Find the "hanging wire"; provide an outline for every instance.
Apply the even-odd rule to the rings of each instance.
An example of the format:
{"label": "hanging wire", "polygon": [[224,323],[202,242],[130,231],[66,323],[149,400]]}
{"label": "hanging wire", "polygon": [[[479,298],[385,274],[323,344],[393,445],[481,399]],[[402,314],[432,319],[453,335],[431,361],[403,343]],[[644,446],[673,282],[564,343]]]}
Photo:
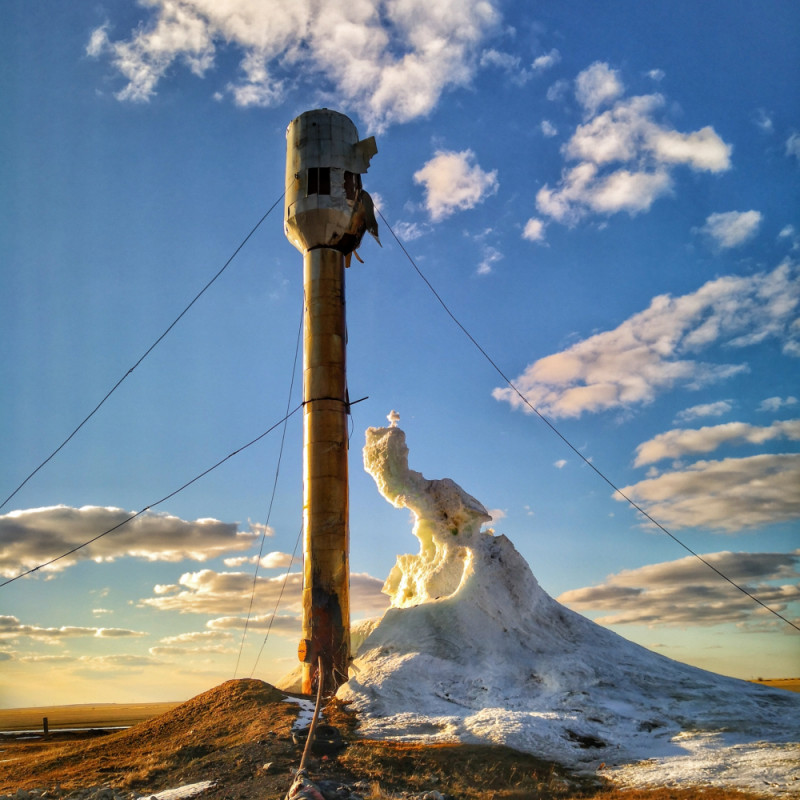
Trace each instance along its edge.
{"label": "hanging wire", "polygon": [[649,514],[646,510],[627,495],[590,460],[579,451],[527,398],[507,376],[461,322],[456,317],[428,279],[422,272],[380,210],[377,212],[414,269],[427,286],[447,314],[451,319],[520,399],[558,438],[622,498],[651,523],[719,576],[759,605],[795,629],[800,631],[799,626],[766,604],[744,587],[734,581],[683,542]]}
{"label": "hanging wire", "polygon": [[301,403],[285,416],[261,434],[246,444],[240,447],[173,491],[162,498],[146,506],[118,524],[60,555],[21,573],[1,583],[0,588],[35,572],[75,553],[102,538],[114,532],[153,508],[167,501],[217,468],[230,459],[258,442],[290,418],[302,408]]}
{"label": "hanging wire", "polygon": [[268,627],[249,677],[252,678],[254,674],[263,651],[268,639],[288,581],[292,565],[295,561],[297,552],[303,531],[303,526],[301,525],[296,541],[292,556],[289,562],[278,597],[269,622]]}
{"label": "hanging wire", "polygon": [[0,504],[0,510],[51,460],[55,457],[97,412],[116,390],[170,332],[197,301],[222,274],[244,246],[283,198],[285,191],[259,220],[237,247],[225,263],[195,296],[174,320],[143,354],[113,386],[92,410],[55,450],[50,453]]}
{"label": "hanging wire", "polygon": [[[258,574],[265,540],[275,498],[283,453],[289,417],[284,420],[280,446],[272,490],[268,508],[264,531],[262,535],[258,555],[255,566],[248,610],[243,631],[233,677],[237,675],[253,607]],[[294,385],[303,327],[303,313],[301,309],[300,324],[298,330],[293,364],[287,401],[287,415],[291,406],[291,402],[294,389]]]}

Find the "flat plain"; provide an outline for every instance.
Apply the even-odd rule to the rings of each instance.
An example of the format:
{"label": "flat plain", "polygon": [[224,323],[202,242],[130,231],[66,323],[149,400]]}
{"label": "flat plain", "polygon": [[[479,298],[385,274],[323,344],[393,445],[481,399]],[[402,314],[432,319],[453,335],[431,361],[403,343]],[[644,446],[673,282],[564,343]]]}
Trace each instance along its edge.
{"label": "flat plain", "polygon": [[0,732],[41,731],[43,726],[43,718],[48,718],[49,731],[77,728],[81,729],[131,726],[168,712],[177,706],[179,702],[160,702],[155,703],[117,704],[81,704],[8,709],[0,709]]}
{"label": "flat plain", "polygon": [[[166,702],[125,704],[108,703],[104,704],[84,704],[49,706],[9,709],[0,709],[0,732],[41,731],[43,726],[43,718],[47,717],[50,731],[69,729],[74,728],[78,729],[127,727],[153,718],[170,711],[181,703],[177,702]],[[800,678],[785,678],[781,679],[760,679],[754,682],[773,687],[800,693]]]}

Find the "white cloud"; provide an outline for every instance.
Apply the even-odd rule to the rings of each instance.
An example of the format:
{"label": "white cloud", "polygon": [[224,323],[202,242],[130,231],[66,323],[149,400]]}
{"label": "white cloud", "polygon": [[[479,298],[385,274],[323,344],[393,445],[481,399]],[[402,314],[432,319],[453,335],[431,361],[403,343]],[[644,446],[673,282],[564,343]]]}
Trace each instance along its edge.
{"label": "white cloud", "polygon": [[[774,623],[753,600],[737,590],[692,555],[681,559],[623,571],[609,577],[604,584],[568,591],[556,598],[560,602],[578,611],[613,611],[617,613],[595,620],[601,624],[683,625],[713,625],[727,623],[756,624],[768,630]],[[745,586],[763,602],[779,612],[784,612],[789,603],[800,600],[800,585],[790,583],[800,576],[800,554],[796,553],[733,553],[724,551],[702,555],[705,560],[737,583]]]}
{"label": "white cloud", "polygon": [[439,221],[451,215],[456,211],[470,209],[497,192],[499,185],[496,171],[486,172],[475,162],[475,155],[471,149],[459,152],[447,151],[437,151],[432,159],[413,175],[415,183],[423,185],[425,190],[425,205],[433,221]]}
{"label": "white cloud", "polygon": [[106,638],[119,638],[140,637],[148,635],[142,632],[119,628],[101,628],[78,626],[44,627],[35,625],[23,624],[16,616],[2,615],[0,619],[0,639],[17,639],[21,637],[53,643],[60,640],[81,637]]}
{"label": "white cloud", "polygon": [[477,275],[489,275],[493,270],[493,266],[503,258],[503,254],[494,247],[484,244],[481,262],[479,264],[477,270]]}
{"label": "white cloud", "polygon": [[233,568],[239,567],[247,564],[254,565],[258,562],[260,567],[265,569],[284,568],[289,567],[292,560],[291,554],[274,551],[263,556],[259,559],[258,555],[250,556],[226,558],[222,561],[226,567]]}
{"label": "white cloud", "polygon": [[400,240],[404,242],[409,242],[419,238],[429,233],[431,229],[429,225],[412,222],[407,222],[401,221],[394,224],[394,230]]}
{"label": "white cloud", "polygon": [[757,127],[764,133],[771,133],[774,129],[773,121],[768,113],[763,108],[759,108],[756,113],[754,121]]}
{"label": "white cloud", "polygon": [[[730,533],[800,518],[800,494],[796,491],[800,483],[800,453],[785,454],[765,454],[738,459],[732,458],[715,461],[699,461],[689,466],[622,488],[622,492],[668,528],[700,527]],[[615,499],[624,500],[616,493]]]}
{"label": "white cloud", "polygon": [[776,412],[782,408],[796,405],[798,403],[798,399],[792,395],[785,398],[775,396],[764,399],[760,404],[757,410],[762,411]]}
{"label": "white cloud", "polygon": [[564,468],[568,462],[564,459],[560,459],[555,462],[554,461],[554,466],[559,470]]}
{"label": "white cloud", "polygon": [[[632,215],[648,210],[655,200],[673,191],[672,171],[681,164],[697,171],[720,172],[730,168],[731,148],[708,126],[694,132],[682,133],[655,118],[666,103],[660,93],[623,99],[624,88],[617,73],[606,64],[596,63],[576,78],[576,96],[586,111],[586,121],[578,127],[561,150],[566,159],[578,163],[563,170],[561,179],[555,187],[544,185],[535,197],[539,212],[566,224],[574,224],[589,213],[608,215],[623,211]],[[611,108],[599,113],[600,108],[610,104]]]}
{"label": "white cloud", "polygon": [[665,77],[665,72],[661,69],[656,68],[656,69],[649,70],[646,74],[651,79],[658,82],[662,81]]}
{"label": "white cloud", "polygon": [[[206,569],[195,572],[187,572],[180,576],[178,585],[158,585],[154,587],[154,596],[140,600],[139,605],[166,611],[174,611],[179,613],[240,615],[247,613],[253,595],[253,608],[273,610],[280,599],[281,613],[300,613],[303,574],[295,572],[268,578],[260,576],[255,580],[255,594],[252,574],[245,572],[219,572]],[[388,598],[381,594],[382,581],[362,573],[352,573],[350,579],[350,604],[354,614],[382,610],[388,606]]]}
{"label": "white cloud", "polygon": [[481,67],[494,67],[500,69],[508,74],[512,82],[521,87],[531,79],[532,73],[521,67],[521,61],[520,57],[493,49],[489,49],[482,52],[479,63]]}
{"label": "white cloud", "polygon": [[560,101],[570,89],[570,83],[565,79],[559,79],[548,88],[546,95],[547,100],[554,102]]}
{"label": "white cloud", "polygon": [[575,89],[576,97],[588,116],[593,116],[598,108],[615,100],[624,93],[624,86],[620,80],[618,71],[611,69],[605,62],[596,62],[580,73],[575,80]]}
{"label": "white cloud", "polygon": [[677,420],[687,421],[702,417],[712,417],[721,416],[731,411],[733,407],[730,401],[724,400],[711,403],[699,404],[683,410],[676,415]]}
{"label": "white cloud", "polygon": [[[239,531],[237,523],[224,523],[213,519],[183,520],[165,513],[146,512],[109,534],[47,567],[48,571],[60,571],[82,560],[109,561],[126,556],[152,561],[176,562],[187,559],[204,561],[226,552],[248,549],[259,536],[255,531]],[[134,513],[119,508],[87,506],[80,508],[56,506],[16,511],[0,516],[0,574],[11,577],[63,554],[132,517]]]}
{"label": "white cloud", "polygon": [[232,652],[231,646],[234,642],[233,635],[223,630],[207,630],[180,634],[162,638],[159,644],[149,649],[151,656],[164,657],[197,655]]}
{"label": "white cloud", "polygon": [[785,152],[788,157],[792,156],[796,158],[800,161],[800,133],[794,132],[787,139],[785,147]]}
{"label": "white cloud", "polygon": [[551,138],[557,135],[558,130],[554,124],[548,120],[543,120],[540,124],[540,128],[542,132],[545,137]]}
{"label": "white cloud", "polygon": [[433,4],[424,0],[330,0],[322,4],[289,0],[147,0],[148,16],[126,39],[111,41],[107,25],[93,31],[87,49],[89,56],[106,56],[127,82],[117,96],[120,100],[149,101],[177,63],[187,66],[197,77],[204,77],[214,65],[219,51],[239,50],[241,78],[226,84],[224,91],[240,106],[265,106],[277,104],[296,86],[321,95],[332,92],[363,115],[369,124],[379,130],[392,123],[407,121],[431,112],[444,91],[469,84],[477,68],[482,43],[499,25],[500,15],[493,0],[441,0]]}
{"label": "white cloud", "polygon": [[543,54],[534,59],[531,66],[534,71],[538,72],[542,72],[551,68],[561,61],[561,54],[557,49],[553,48],[549,53]]}
{"label": "white cloud", "polygon": [[753,210],[745,212],[733,211],[729,212],[713,213],[707,217],[705,225],[701,230],[713,239],[717,246],[724,249],[728,249],[742,244],[755,236],[762,220],[762,216],[760,212]]}
{"label": "white cloud", "polygon": [[708,453],[727,443],[735,443],[762,444],[768,441],[784,439],[795,441],[800,440],[800,419],[795,420],[777,421],[767,427],[761,427],[741,422],[734,422],[713,426],[708,426],[697,429],[675,429],[659,434],[653,438],[637,446],[634,466],[641,466],[654,463],[664,459],[678,459],[689,454]]}
{"label": "white cloud", "polygon": [[520,66],[520,57],[493,49],[487,49],[481,54],[480,61],[480,66],[494,66],[508,71],[517,70]]}
{"label": "white cloud", "polygon": [[534,242],[539,242],[544,241],[545,235],[545,225],[543,221],[537,218],[532,218],[527,221],[522,234],[522,238]]}
{"label": "white cloud", "polygon": [[[695,292],[677,297],[663,295],[655,297],[647,309],[634,315],[614,329],[596,334],[561,352],[535,360],[513,383],[540,412],[557,417],[577,417],[584,413],[631,407],[652,402],[657,394],[677,386],[693,389],[726,379],[747,369],[746,364],[716,364],[696,360],[695,354],[716,344],[739,348],[771,338],[782,340],[784,352],[792,356],[799,332],[793,322],[800,299],[800,287],[794,266],[786,261],[771,272],[741,277],[729,276],[710,281]],[[509,386],[494,389],[493,397],[530,411]]]}

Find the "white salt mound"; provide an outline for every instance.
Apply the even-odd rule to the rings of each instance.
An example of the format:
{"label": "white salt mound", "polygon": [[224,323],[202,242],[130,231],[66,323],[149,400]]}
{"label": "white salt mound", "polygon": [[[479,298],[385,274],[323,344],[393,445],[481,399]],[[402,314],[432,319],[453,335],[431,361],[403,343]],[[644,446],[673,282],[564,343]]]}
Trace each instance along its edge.
{"label": "white salt mound", "polygon": [[[408,507],[415,515],[414,533],[421,543],[418,555],[400,555],[384,586],[392,605],[358,649],[350,679],[338,693],[358,711],[363,735],[383,739],[501,744],[583,770],[594,770],[603,762],[627,785],[682,784],[693,780],[765,791],[777,796],[800,792],[800,695],[710,673],[655,654],[563,607],[542,590],[527,564],[507,538],[480,529],[490,518],[483,506],[451,480],[429,480],[409,468],[405,433],[398,427],[367,429],[364,463],[384,497],[396,507]],[[628,765],[644,759],[655,759],[660,769]]]}

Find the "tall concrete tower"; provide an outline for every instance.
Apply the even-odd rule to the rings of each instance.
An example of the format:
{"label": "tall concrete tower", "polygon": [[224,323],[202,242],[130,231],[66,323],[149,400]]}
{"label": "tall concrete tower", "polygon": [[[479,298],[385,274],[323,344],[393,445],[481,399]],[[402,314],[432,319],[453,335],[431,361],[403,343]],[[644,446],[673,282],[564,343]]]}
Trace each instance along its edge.
{"label": "tall concrete tower", "polygon": [[321,658],[325,691],[333,691],[347,681],[350,656],[348,448],[347,420],[349,409],[346,378],[345,268],[367,229],[378,238],[372,201],[360,183],[377,148],[373,137],[359,141],[356,127],[345,115],[326,109],[305,112],[290,123],[287,130],[286,186],[284,227],[287,238],[304,256],[304,345],[303,368],[304,433],[304,541],[303,628],[298,654],[303,666],[302,691],[311,695],[318,680],[317,669]]}

